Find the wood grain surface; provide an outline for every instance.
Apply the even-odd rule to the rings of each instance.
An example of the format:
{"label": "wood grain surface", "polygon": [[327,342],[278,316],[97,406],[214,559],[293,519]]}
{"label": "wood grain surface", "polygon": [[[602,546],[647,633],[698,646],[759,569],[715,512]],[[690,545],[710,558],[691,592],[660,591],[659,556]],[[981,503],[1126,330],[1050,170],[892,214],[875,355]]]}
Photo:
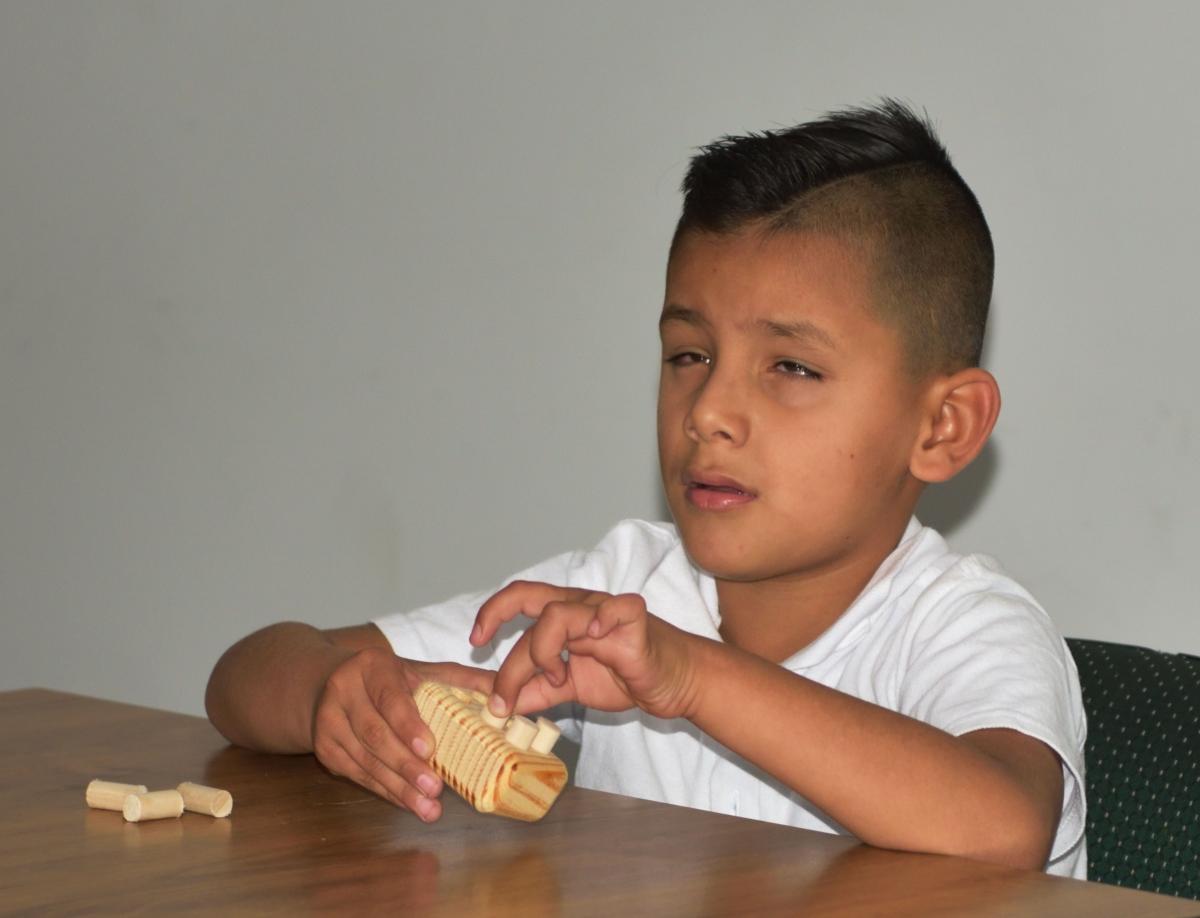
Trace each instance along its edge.
{"label": "wood grain surface", "polygon": [[[311,756],[265,756],[229,747],[204,719],[39,689],[0,693],[0,910],[7,914],[215,912],[225,914],[394,912],[421,915],[802,915],[825,916],[896,915],[1143,916],[1153,918],[1200,915],[1199,903],[942,857],[894,853],[862,846],[853,840],[568,787],[543,822],[528,824],[478,814],[451,793],[443,795],[444,817],[431,827],[321,768]],[[96,777],[168,789],[187,779],[232,791],[235,808],[227,820],[192,814],[147,824],[126,824],[120,813],[87,809],[84,788]]]}

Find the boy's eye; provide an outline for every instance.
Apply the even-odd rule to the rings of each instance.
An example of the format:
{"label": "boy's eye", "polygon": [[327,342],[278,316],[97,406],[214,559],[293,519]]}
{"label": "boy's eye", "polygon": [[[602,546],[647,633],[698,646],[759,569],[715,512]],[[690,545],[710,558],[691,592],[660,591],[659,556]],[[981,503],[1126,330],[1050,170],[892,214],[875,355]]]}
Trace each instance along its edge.
{"label": "boy's eye", "polygon": [[711,358],[698,352],[682,352],[666,358],[666,363],[679,367],[700,364],[707,364],[711,362]]}
{"label": "boy's eye", "polygon": [[775,363],[775,367],[785,375],[818,380],[822,378],[821,374],[804,364],[797,361],[789,360],[780,360]]}

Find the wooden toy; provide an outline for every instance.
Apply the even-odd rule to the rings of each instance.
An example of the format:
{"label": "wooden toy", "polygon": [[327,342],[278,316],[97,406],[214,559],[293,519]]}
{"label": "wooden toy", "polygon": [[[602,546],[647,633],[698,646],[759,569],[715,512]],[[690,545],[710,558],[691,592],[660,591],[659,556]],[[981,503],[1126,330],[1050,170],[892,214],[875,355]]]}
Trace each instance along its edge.
{"label": "wooden toy", "polygon": [[536,724],[519,715],[505,719],[492,716],[486,706],[486,695],[426,680],[413,693],[419,712],[435,736],[435,751],[429,763],[444,781],[478,811],[534,822],[544,816],[568,780],[566,765],[550,752],[559,734],[557,726],[542,717]]}

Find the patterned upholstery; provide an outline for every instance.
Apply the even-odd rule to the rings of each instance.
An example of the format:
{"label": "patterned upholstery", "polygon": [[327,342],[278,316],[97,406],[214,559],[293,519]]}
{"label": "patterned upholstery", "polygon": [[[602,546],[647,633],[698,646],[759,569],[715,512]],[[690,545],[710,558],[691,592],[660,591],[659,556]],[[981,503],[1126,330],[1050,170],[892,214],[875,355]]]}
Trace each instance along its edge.
{"label": "patterned upholstery", "polygon": [[1200,899],[1200,657],[1159,652],[1135,646],[1069,638],[1067,642],[1078,666],[1089,730],[1085,756],[1088,805],[1087,836],[1090,880]]}

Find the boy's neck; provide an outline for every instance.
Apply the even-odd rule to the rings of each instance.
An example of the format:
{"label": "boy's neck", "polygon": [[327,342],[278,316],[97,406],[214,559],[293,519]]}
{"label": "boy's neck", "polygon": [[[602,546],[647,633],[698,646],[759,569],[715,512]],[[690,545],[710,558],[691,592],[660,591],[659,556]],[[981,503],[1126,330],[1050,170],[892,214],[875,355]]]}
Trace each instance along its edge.
{"label": "boy's neck", "polygon": [[907,522],[898,529],[886,534],[873,549],[819,572],[763,581],[743,582],[717,579],[716,583],[721,620],[720,633],[725,642],[775,663],[781,663],[817,639],[846,612],[899,542]]}

